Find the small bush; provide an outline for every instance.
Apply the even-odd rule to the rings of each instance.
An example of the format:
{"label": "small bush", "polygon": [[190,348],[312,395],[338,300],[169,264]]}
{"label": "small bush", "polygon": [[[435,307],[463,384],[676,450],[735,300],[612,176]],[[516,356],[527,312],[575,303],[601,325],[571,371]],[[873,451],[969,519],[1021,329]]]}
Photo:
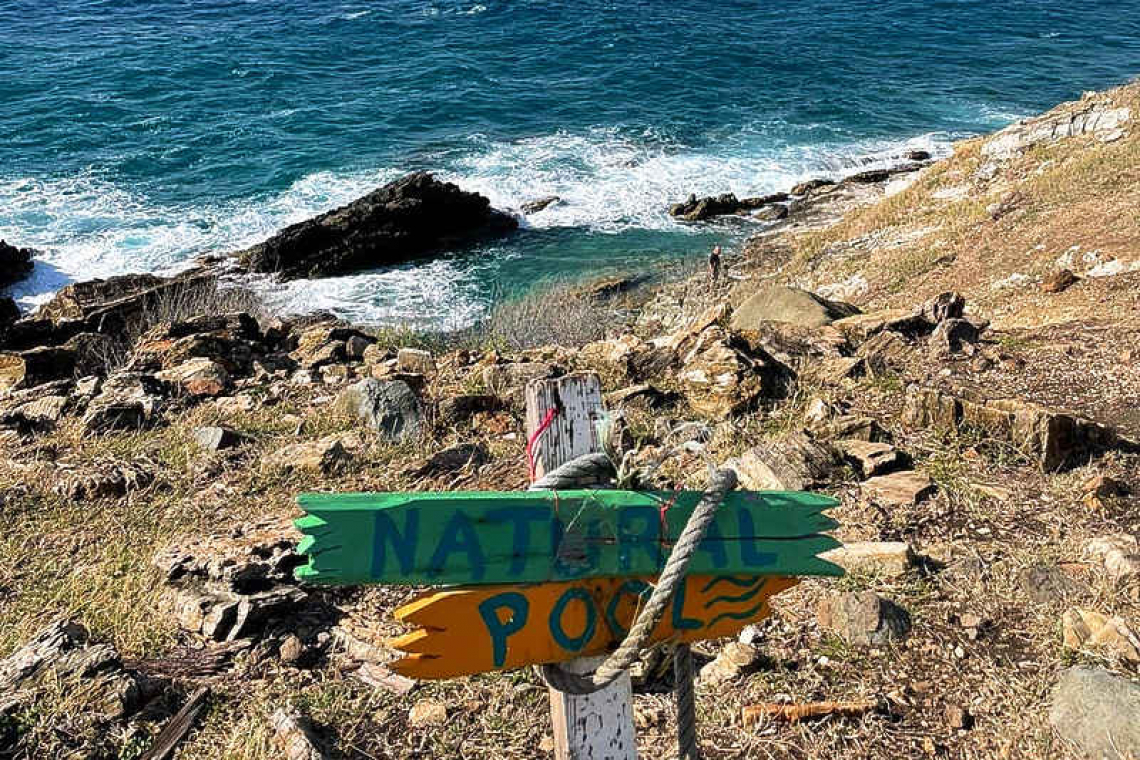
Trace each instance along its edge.
{"label": "small bush", "polygon": [[603,338],[624,324],[624,315],[613,299],[602,299],[580,286],[564,283],[556,283],[546,287],[534,289],[522,295],[498,300],[473,334],[483,345],[502,350],[515,351],[550,345],[578,347]]}

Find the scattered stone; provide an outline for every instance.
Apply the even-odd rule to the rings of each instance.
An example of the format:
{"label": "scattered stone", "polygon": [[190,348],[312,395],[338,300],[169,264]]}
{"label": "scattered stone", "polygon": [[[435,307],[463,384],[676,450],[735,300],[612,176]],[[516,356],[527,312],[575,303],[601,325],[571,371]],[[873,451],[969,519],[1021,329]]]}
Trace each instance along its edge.
{"label": "scattered stone", "polygon": [[430,351],[408,348],[401,348],[397,354],[397,371],[426,375],[434,374],[436,370],[436,365]]}
{"label": "scattered stone", "polygon": [[493,209],[486,198],[476,193],[465,192],[454,184],[437,181],[430,173],[418,172],[392,182],[345,206],[286,228],[262,243],[237,254],[241,262],[252,271],[277,274],[286,279],[322,277],[369,268],[399,264],[443,247],[491,235],[501,235],[518,227],[518,221],[513,216]]}
{"label": "scattered stone", "polygon": [[1104,509],[1105,501],[1126,496],[1128,491],[1124,484],[1106,475],[1099,474],[1088,479],[1082,486],[1082,501],[1091,509]]}
{"label": "scattered stone", "polygon": [[11,427],[24,432],[44,432],[54,428],[71,404],[70,396],[48,395],[19,405],[9,410],[0,411],[0,427]]}
{"label": "scattered stone", "polygon": [[345,388],[337,398],[335,406],[338,412],[355,417],[383,437],[393,441],[416,436],[421,432],[424,423],[423,412],[419,399],[404,380],[380,380],[369,378]]}
{"label": "scattered stone", "polygon": [[840,547],[821,554],[821,558],[834,563],[850,573],[859,573],[875,575],[887,578],[899,577],[907,573],[913,565],[915,558],[910,545],[905,542],[849,542]]}
{"label": "scattered stone", "polygon": [[817,610],[817,618],[821,626],[834,632],[850,644],[858,646],[881,646],[893,641],[901,640],[910,631],[910,619],[906,611],[887,599],[880,597],[871,591],[832,594],[822,599]]}
{"label": "scattered stone", "polygon": [[959,705],[951,704],[946,706],[945,711],[946,723],[951,729],[967,730],[973,726],[973,717],[968,710]]}
{"label": "scattered stone", "polygon": [[304,644],[297,635],[290,634],[283,640],[279,646],[279,656],[282,662],[288,664],[295,664],[299,662],[306,653]]}
{"label": "scattered stone", "polygon": [[845,414],[824,422],[811,425],[811,431],[814,436],[821,440],[847,439],[869,441],[883,441],[889,437],[887,433],[874,418],[864,416]]}
{"label": "scattered stone", "polygon": [[1041,284],[1041,290],[1045,293],[1060,293],[1067,289],[1078,281],[1077,276],[1071,270],[1066,268],[1054,272],[1046,277]]}
{"label": "scattered stone", "polygon": [[973,323],[965,319],[947,318],[939,323],[930,336],[929,343],[932,350],[939,354],[954,354],[970,348],[980,337],[978,329]]}
{"label": "scattered stone", "polygon": [[1104,650],[1121,659],[1130,662],[1140,662],[1140,640],[1120,617],[1110,617],[1097,612],[1080,608],[1071,608],[1064,613],[1062,619],[1063,643],[1066,648],[1074,651],[1089,650]]}
{"label": "scattered stone", "polygon": [[903,471],[874,477],[864,482],[861,489],[865,496],[885,506],[914,506],[934,493],[937,487],[927,474],[915,471]]}
{"label": "scattered stone", "polygon": [[1034,602],[1040,604],[1052,604],[1086,592],[1087,588],[1071,577],[1062,568],[1055,566],[1040,565],[1024,569],[1019,575],[1019,587]]}
{"label": "scattered stone", "polygon": [[869,478],[889,473],[907,466],[908,457],[890,444],[850,439],[836,441],[835,447],[852,466],[861,478]]}
{"label": "scattered stone", "polygon": [[1043,470],[1055,471],[1071,465],[1084,464],[1090,455],[1117,445],[1118,439],[1112,428],[1065,412],[1057,411],[1016,399],[969,400],[938,389],[913,384],[908,386],[901,420],[909,427],[938,429],[953,432],[962,424],[986,430],[992,437],[1008,441],[1025,453],[1037,457]]}
{"label": "scattered stone", "polygon": [[229,428],[217,426],[201,427],[194,429],[193,436],[199,447],[208,452],[215,452],[240,446],[247,440],[244,436]]}
{"label": "scattered stone", "polygon": [[438,700],[429,698],[424,698],[415,703],[409,713],[409,722],[413,727],[420,728],[428,726],[441,726],[447,721],[447,709],[445,704]]}
{"label": "scattered stone", "polygon": [[285,446],[271,453],[266,460],[272,466],[290,472],[314,472],[328,475],[341,469],[351,461],[351,455],[347,452],[338,436],[330,436],[314,442],[302,443]]}
{"label": "scattered stone", "polygon": [[435,453],[422,462],[410,469],[409,474],[415,477],[437,476],[448,474],[453,474],[466,467],[477,468],[489,461],[489,453],[484,445],[480,443],[462,443],[444,449]]}
{"label": "scattered stone", "polygon": [[107,459],[96,460],[78,467],[63,464],[58,468],[53,492],[72,501],[87,501],[102,498],[120,498],[134,491],[147,488],[156,481],[155,466],[141,457],[129,462]]}
{"label": "scattered stone", "polygon": [[847,316],[833,321],[832,326],[837,329],[851,341],[858,344],[884,331],[889,331],[910,335],[921,329],[919,323],[926,321],[916,317],[914,312],[900,309],[883,310]]}
{"label": "scattered stone", "polygon": [[761,660],[761,650],[753,645],[736,641],[727,643],[715,659],[704,666],[700,669],[699,677],[702,685],[717,685],[733,679],[755,667]]}
{"label": "scattered stone", "polygon": [[746,451],[740,457],[728,461],[725,466],[736,470],[742,487],[749,490],[768,490],[803,491],[815,489],[833,482],[839,474],[840,460],[835,450],[828,445],[815,442],[802,434],[791,434]]}
{"label": "scattered stone", "polygon": [[327,760],[327,756],[321,749],[309,721],[283,707],[277,709],[270,718],[270,723],[273,728],[275,737],[283,753],[283,760]]}
{"label": "scattered stone", "polygon": [[1100,668],[1072,667],[1062,673],[1051,694],[1050,722],[1059,736],[1082,751],[1087,757],[1099,760],[1129,760],[1140,756],[1140,686]]}
{"label": "scattered stone", "polygon": [[785,322],[807,327],[817,327],[830,324],[836,320],[859,313],[858,309],[846,303],[830,301],[805,290],[784,286],[771,286],[762,289],[751,296],[734,311],[730,325],[734,331],[759,329],[761,323],[768,321]]}
{"label": "scattered stone", "polygon": [[1140,543],[1135,536],[1124,534],[1103,536],[1092,539],[1084,550],[1086,554],[1102,562],[1109,577],[1115,583],[1129,583],[1140,578]]}
{"label": "scattered stone", "polygon": [[916,315],[933,327],[948,319],[959,319],[963,318],[966,301],[964,297],[957,292],[947,291],[939,294],[928,300],[916,311]]}
{"label": "scattered stone", "polygon": [[35,707],[40,697],[58,693],[61,688],[82,699],[82,703],[100,720],[114,720],[129,716],[161,690],[161,685],[124,668],[117,651],[112,645],[91,643],[87,629],[71,620],[58,620],[42,630],[7,658],[0,661],[0,692],[5,713],[19,706]]}
{"label": "scattered stone", "polygon": [[158,372],[154,377],[180,387],[191,396],[202,397],[217,397],[225,394],[230,388],[230,376],[221,364],[209,358],[200,357],[189,360],[175,368]]}
{"label": "scattered stone", "polygon": [[821,188],[832,186],[837,184],[835,180],[823,178],[816,178],[799,183],[792,187],[790,191],[790,195],[802,196]]}
{"label": "scattered stone", "polygon": [[320,367],[318,371],[320,375],[322,382],[327,385],[342,385],[351,380],[356,378],[357,374],[354,368],[345,364],[328,364]]}
{"label": "scattered stone", "polygon": [[351,674],[357,679],[374,688],[380,688],[398,695],[405,695],[411,692],[418,684],[414,680],[393,672],[382,664],[371,662],[364,662]]}

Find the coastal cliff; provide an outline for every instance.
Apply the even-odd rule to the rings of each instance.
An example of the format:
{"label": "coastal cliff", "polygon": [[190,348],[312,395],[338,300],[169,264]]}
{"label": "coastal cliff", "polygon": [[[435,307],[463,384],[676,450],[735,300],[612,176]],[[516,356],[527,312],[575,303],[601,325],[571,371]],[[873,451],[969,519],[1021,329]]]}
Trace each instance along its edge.
{"label": "coastal cliff", "polygon": [[[500,307],[480,330],[450,336],[357,327],[321,314],[286,320],[265,312],[254,295],[204,270],[169,279],[146,275],[69,286],[35,314],[0,324],[0,500],[8,522],[0,547],[0,695],[2,752],[23,757],[137,756],[197,686],[213,693],[178,757],[280,757],[279,741],[308,741],[317,753],[369,756],[537,757],[550,753],[544,688],[530,671],[431,683],[408,683],[387,671],[388,639],[404,631],[390,613],[409,593],[389,586],[333,590],[299,584],[295,497],[301,491],[522,490],[529,484],[521,393],[528,380],[597,371],[615,420],[614,447],[648,488],[702,488],[711,462],[733,466],[746,489],[814,490],[836,496],[844,580],[809,580],[774,599],[775,614],[736,640],[698,644],[700,737],[709,757],[1125,757],[1139,752],[1140,451],[1140,84],[1071,102],[993,135],[960,142],[951,157],[882,176],[801,185],[777,200],[681,204],[696,223],[716,207],[749,213],[780,206],[713,284],[703,272],[629,293],[620,284],[558,288]],[[341,210],[284,232],[242,255],[252,269],[305,277],[361,264],[361,256],[311,242],[333,226],[351,238],[356,211]],[[673,750],[671,709],[659,692],[669,679],[649,655],[635,674],[640,752],[665,757]],[[741,727],[742,708],[756,703],[871,700],[864,717]],[[485,203],[470,202],[463,231],[505,228]],[[438,241],[457,232],[417,220]]]}

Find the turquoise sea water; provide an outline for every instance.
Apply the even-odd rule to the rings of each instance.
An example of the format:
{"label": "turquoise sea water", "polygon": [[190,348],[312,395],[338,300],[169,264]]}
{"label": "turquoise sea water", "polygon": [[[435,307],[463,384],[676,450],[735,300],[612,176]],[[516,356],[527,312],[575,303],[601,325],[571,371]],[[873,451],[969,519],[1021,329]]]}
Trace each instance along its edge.
{"label": "turquoise sea water", "polygon": [[283,226],[343,203],[408,170],[429,169],[508,208],[553,193],[565,202],[536,215],[512,240],[409,266],[269,290],[285,309],[331,308],[353,318],[455,326],[475,319],[491,295],[546,278],[645,267],[661,260],[702,254],[713,240],[735,241],[747,230],[731,225],[695,231],[671,222],[664,208],[692,192],[753,194],[783,189],[798,180],[888,161],[909,147],[943,151],[952,139],[986,130],[1140,73],[1140,0],[1056,3],[1039,0],[805,1],[791,3],[471,0],[0,0],[0,237],[42,249],[46,257],[18,294],[28,306],[69,280],[134,271],[179,269],[200,253],[222,253],[256,242]]}

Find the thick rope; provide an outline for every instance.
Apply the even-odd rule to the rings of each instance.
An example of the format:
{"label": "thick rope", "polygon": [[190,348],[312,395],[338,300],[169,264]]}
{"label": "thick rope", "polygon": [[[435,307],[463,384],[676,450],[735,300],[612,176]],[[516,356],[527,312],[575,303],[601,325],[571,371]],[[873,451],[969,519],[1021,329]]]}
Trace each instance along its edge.
{"label": "thick rope", "polygon": [[601,689],[614,681],[636,661],[684,577],[688,566],[717,510],[728,492],[735,488],[737,481],[736,472],[723,468],[713,474],[709,487],[695,508],[671,553],[648,601],[638,616],[622,644],[588,677],[568,672],[554,665],[542,665],[542,673],[550,685],[559,690],[575,694],[589,694]]}
{"label": "thick rope", "polygon": [[603,453],[593,453],[578,457],[545,474],[530,485],[529,490],[551,490],[593,486],[608,482],[614,474],[614,467],[608,456]]}

